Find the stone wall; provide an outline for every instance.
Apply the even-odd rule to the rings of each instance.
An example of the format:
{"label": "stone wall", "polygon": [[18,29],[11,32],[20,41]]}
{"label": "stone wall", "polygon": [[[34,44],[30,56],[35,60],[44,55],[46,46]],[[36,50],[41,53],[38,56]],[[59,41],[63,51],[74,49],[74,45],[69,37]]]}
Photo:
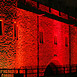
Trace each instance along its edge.
{"label": "stone wall", "polygon": [[[16,18],[16,1],[12,0],[13,1],[4,1],[0,2],[0,8],[1,6],[0,11],[0,21],[1,19],[3,24],[2,25],[3,28],[2,29],[3,34],[1,35],[0,36],[0,68],[14,68],[15,66],[14,67],[15,63],[15,58],[16,54],[15,50],[15,46],[14,46],[16,41],[15,40],[14,38],[13,40],[13,23],[14,25],[13,20],[14,19]],[[1,74],[2,72],[3,71],[0,72]],[[5,72],[4,70],[3,72]]]}

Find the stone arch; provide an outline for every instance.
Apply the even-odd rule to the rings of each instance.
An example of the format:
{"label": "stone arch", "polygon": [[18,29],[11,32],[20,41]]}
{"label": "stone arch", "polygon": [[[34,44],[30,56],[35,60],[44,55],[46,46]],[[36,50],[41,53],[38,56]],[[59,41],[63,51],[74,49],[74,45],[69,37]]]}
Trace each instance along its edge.
{"label": "stone arch", "polygon": [[56,60],[53,60],[52,62],[48,64],[45,70],[44,75],[45,76],[50,76],[59,74],[63,74],[65,72],[61,71],[62,69],[63,68],[58,68],[58,66],[62,67],[62,63],[61,65],[60,62]]}

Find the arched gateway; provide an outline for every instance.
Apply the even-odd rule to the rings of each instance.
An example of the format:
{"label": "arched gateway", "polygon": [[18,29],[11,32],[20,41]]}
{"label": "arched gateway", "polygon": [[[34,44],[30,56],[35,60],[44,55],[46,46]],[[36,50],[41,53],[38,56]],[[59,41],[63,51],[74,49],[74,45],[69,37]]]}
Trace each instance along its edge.
{"label": "arched gateway", "polygon": [[61,64],[60,65],[58,61],[57,63],[58,64],[54,63],[51,62],[46,68],[44,74],[44,76],[48,76],[46,77],[59,74],[63,74],[64,72],[63,73],[62,68],[58,68],[63,66]]}

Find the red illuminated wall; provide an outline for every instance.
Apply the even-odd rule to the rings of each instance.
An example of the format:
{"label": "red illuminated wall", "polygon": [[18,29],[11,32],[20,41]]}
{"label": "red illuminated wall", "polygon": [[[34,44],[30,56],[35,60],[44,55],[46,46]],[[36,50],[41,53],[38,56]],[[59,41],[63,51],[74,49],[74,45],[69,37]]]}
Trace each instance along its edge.
{"label": "red illuminated wall", "polygon": [[[46,65],[51,62],[52,62],[52,58],[53,59],[60,62],[60,63],[64,65],[69,63],[69,29],[69,25],[62,22],[60,22],[56,20],[50,19],[46,17],[40,17],[40,28],[41,28],[43,29],[39,29],[43,31],[44,37],[43,36],[44,40],[44,43],[42,44],[40,44],[40,66],[42,64],[46,64]],[[65,37],[67,37],[68,39],[68,45],[66,48],[65,43]],[[54,40],[55,36],[57,39],[57,44],[54,44]],[[58,56],[53,56],[56,54]]]}
{"label": "red illuminated wall", "polygon": [[70,25],[70,42],[71,46],[70,44],[71,52],[71,64],[77,64],[77,27],[76,27],[72,25]]}
{"label": "red illuminated wall", "polygon": [[[36,66],[37,66],[37,14],[34,13],[29,11],[17,8],[16,9],[16,4],[10,4],[7,2],[2,2],[1,6],[2,6],[0,10],[0,20],[4,21],[3,22],[3,34],[4,35],[0,36],[0,68],[17,68],[24,67],[28,68],[28,66],[32,67],[30,69]],[[65,65],[69,64],[69,47],[71,50],[71,63],[73,64],[77,64],[77,51],[76,53],[77,47],[77,28],[72,25],[70,27],[70,36],[69,33],[69,24],[64,23],[44,16],[39,16],[39,32],[43,32],[43,44],[42,42],[41,44],[39,40],[39,62],[40,67],[43,66],[45,66],[45,69],[50,63],[54,63],[56,65]],[[43,5],[40,4],[40,8],[39,8],[40,10],[48,12],[49,8],[48,8],[49,7],[43,6],[47,8],[44,9],[45,8],[41,8]],[[59,16],[59,11],[57,11],[53,9],[50,10],[54,11],[50,13]],[[67,15],[64,15],[64,13],[61,13],[61,17],[65,19],[68,19]],[[15,31],[14,30],[15,25],[16,27],[16,38],[14,35]],[[36,77],[36,75],[33,75],[33,77]],[[69,41],[70,43],[70,48],[69,45]],[[70,38],[70,42],[69,40]],[[36,70],[35,72],[37,72]],[[32,75],[30,76],[32,77]]]}
{"label": "red illuminated wall", "polygon": [[[17,18],[16,17],[16,5],[15,1],[12,0],[12,2],[11,0],[9,4],[9,2],[4,0],[5,1],[2,0],[2,3],[0,0],[0,21],[1,19],[3,24],[2,25],[2,33],[4,34],[0,35],[0,69],[6,68],[10,69],[8,68],[14,68],[15,66],[15,61],[16,55],[15,48],[15,44],[16,40],[14,39],[13,38],[13,23],[14,25],[13,19]],[[0,70],[0,73],[4,72],[2,73],[8,73],[4,70]],[[12,77],[11,74],[8,74],[8,77]],[[4,77],[6,76],[7,77],[7,74],[4,74]],[[9,72],[12,73],[12,71]]]}
{"label": "red illuminated wall", "polygon": [[[17,25],[15,26],[18,26],[18,40],[16,42],[16,68],[24,67],[24,66],[28,69],[29,68],[30,69],[35,67],[36,65],[37,67],[37,15],[31,12],[27,11],[17,8],[17,20],[16,21]],[[34,73],[33,75],[30,75],[34,77]],[[37,72],[36,70],[35,72]]]}
{"label": "red illuminated wall", "polygon": [[[58,60],[59,64],[57,65],[64,65],[69,64],[69,25],[59,21],[45,17],[46,16],[39,16],[39,32],[43,32],[43,43],[40,43],[39,41],[39,62],[40,66],[44,66],[44,65],[46,66],[51,63],[51,62],[55,64]],[[37,14],[27,11],[23,10],[18,8],[17,11],[17,20],[16,20],[18,28],[18,40],[16,42],[16,68],[22,67],[25,66],[28,68],[28,66],[35,67],[33,66],[37,66]],[[57,40],[57,44],[54,44],[54,40],[55,36]],[[67,44],[68,46],[65,45],[65,38],[67,38]],[[56,55],[58,56],[53,56]]]}
{"label": "red illuminated wall", "polygon": [[14,65],[15,61],[15,50],[14,43],[15,45],[15,40],[13,40],[13,20],[12,22],[13,18],[16,18],[15,13],[16,15],[16,9],[15,5],[16,7],[15,1],[10,1],[10,3],[7,1],[3,1],[1,2],[0,3],[0,21],[1,19],[3,23],[2,27],[4,27],[2,29],[3,35],[0,35],[0,68],[14,68],[15,63]]}

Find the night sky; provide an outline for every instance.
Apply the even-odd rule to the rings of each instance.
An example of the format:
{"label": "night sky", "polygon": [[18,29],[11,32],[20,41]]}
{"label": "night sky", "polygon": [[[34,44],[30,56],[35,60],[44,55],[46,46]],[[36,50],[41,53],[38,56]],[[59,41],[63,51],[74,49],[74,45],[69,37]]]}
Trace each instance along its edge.
{"label": "night sky", "polygon": [[[69,13],[70,14],[76,17],[77,17],[77,0],[50,0],[55,4],[56,2],[59,6],[65,9],[69,8],[69,10],[67,10]],[[64,7],[65,7],[66,8],[64,8]]]}
{"label": "night sky", "polygon": [[77,7],[77,0],[52,0],[50,1],[57,2],[62,2],[62,4],[64,4],[66,6],[73,7]]}
{"label": "night sky", "polygon": [[75,16],[77,19],[77,14],[76,16],[77,12],[77,0],[38,0],[41,2],[45,4],[49,3],[47,4],[50,5],[52,7],[53,6],[57,9],[62,10],[60,11],[66,12],[70,15]]}
{"label": "night sky", "polygon": [[[32,0],[37,2],[38,1],[42,4],[47,6],[51,8],[53,8],[60,11],[61,12],[63,12],[69,15],[69,16],[73,16],[73,17],[77,18],[77,0]],[[25,0],[18,0],[21,1],[20,3]]]}

